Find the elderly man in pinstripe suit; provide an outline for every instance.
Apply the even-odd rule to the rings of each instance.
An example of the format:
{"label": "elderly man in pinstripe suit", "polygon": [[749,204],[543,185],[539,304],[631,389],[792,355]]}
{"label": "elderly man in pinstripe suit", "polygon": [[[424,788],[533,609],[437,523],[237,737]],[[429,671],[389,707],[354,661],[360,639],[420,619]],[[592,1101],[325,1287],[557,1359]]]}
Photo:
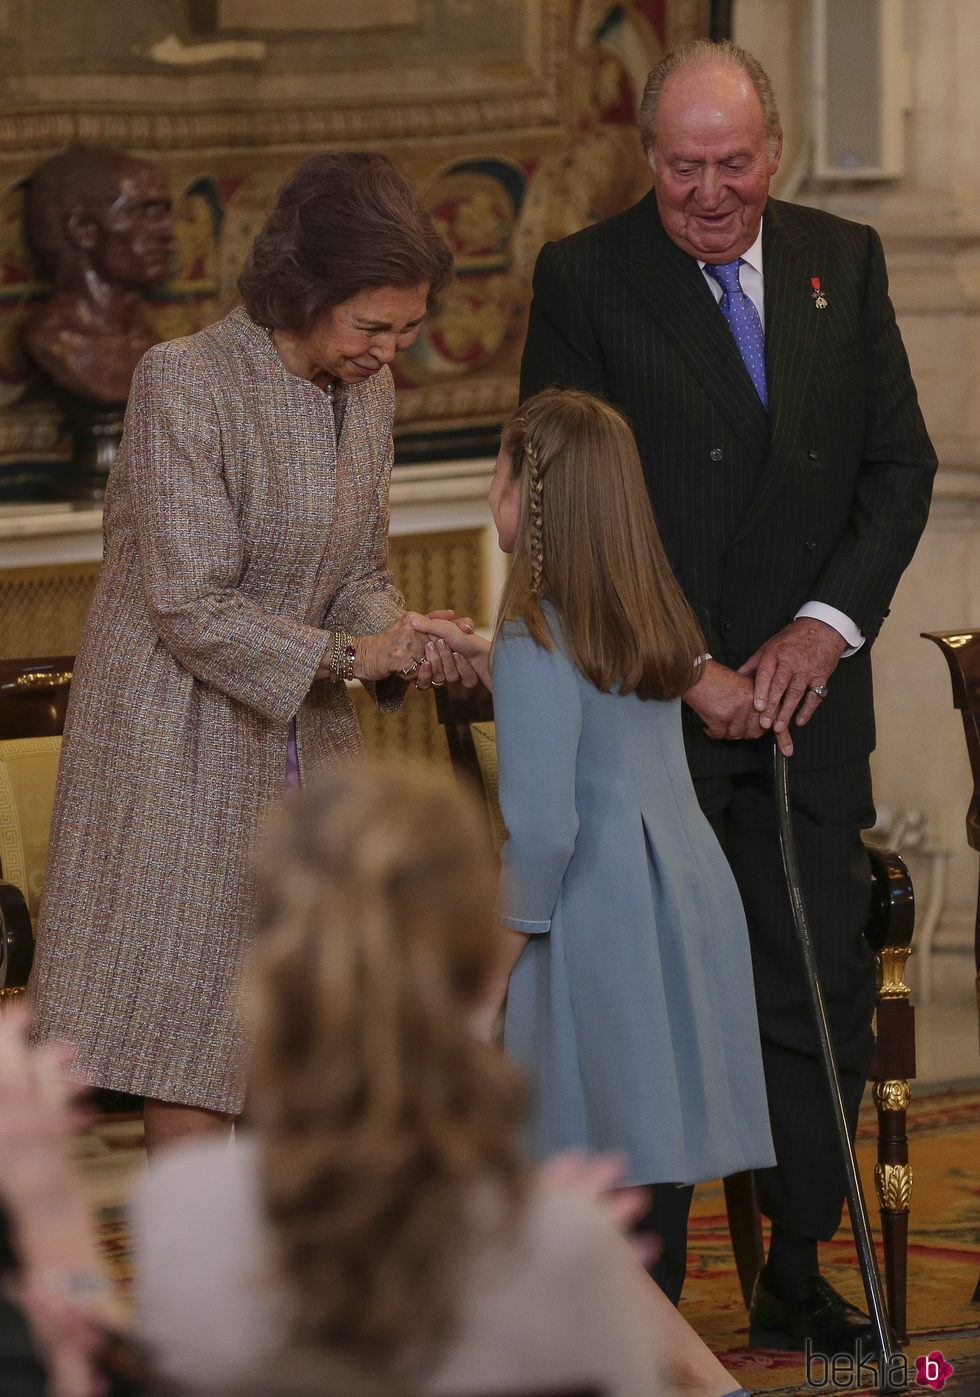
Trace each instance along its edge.
{"label": "elderly man in pinstripe suit", "polygon": [[[839,1226],[845,1185],[780,864],[770,770],[772,737],[792,756],[791,780],[803,876],[849,1116],[855,1124],[872,1046],[873,968],[863,937],[869,886],[859,831],[874,820],[868,758],[874,744],[870,648],[926,520],[935,462],[890,302],[881,243],[873,229],[767,198],[782,148],[779,117],[769,80],[755,58],[734,45],[698,41],[667,56],[648,78],[640,122],[655,187],[636,207],[541,250],[522,371],[523,396],[552,384],[585,388],[618,403],[634,427],[655,512],[676,573],[704,626],[712,656],[685,706],[689,760],[701,801],[729,855],[749,917],[777,1166],[758,1177],[763,1207],[773,1224],[771,1248],[752,1303],[751,1341],[766,1346],[838,1351],[873,1342],[869,1322],[818,1274],[817,1245]],[[667,1241],[657,1278],[676,1298],[681,1291],[689,1189],[669,1188],[656,1195],[651,1220]]]}

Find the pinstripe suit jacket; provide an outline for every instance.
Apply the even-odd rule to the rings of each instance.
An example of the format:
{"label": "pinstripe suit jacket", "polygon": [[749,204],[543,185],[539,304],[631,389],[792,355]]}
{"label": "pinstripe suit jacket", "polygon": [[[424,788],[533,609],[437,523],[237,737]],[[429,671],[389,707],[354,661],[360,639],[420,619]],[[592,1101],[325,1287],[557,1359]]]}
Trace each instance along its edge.
{"label": "pinstripe suit jacket", "polygon": [[[663,231],[653,191],[626,212],[541,249],[521,376],[522,398],[552,384],[585,388],[620,405],[633,425],[652,502],[669,557],[718,661],[737,667],[811,599],[844,611],[873,641],[926,521],[935,462],[888,293],[883,251],[875,230],[807,208],[770,200],[763,219],[768,415],[761,405],[728,327],[697,265]],[[875,745],[869,646],[836,669],[830,698],[796,738],[795,766],[823,767],[865,756]],[[769,756],[758,744],[706,739],[693,713],[686,712],[689,759],[695,776],[741,770]],[[816,276],[829,304],[818,310],[811,290]]]}

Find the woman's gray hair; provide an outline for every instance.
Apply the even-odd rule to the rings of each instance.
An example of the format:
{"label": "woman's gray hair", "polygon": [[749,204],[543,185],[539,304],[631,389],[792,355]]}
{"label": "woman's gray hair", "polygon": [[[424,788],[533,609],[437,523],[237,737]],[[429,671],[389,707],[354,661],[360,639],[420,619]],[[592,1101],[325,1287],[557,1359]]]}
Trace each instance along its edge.
{"label": "woman's gray hair", "polygon": [[312,155],[300,164],[279,191],[276,206],[257,235],[243,265],[238,284],[246,311],[257,324],[306,336],[326,311],[362,292],[387,286],[403,288],[428,287],[428,313],[434,313],[452,277],[452,254],[407,178],[385,154],[367,151],[331,151]]}
{"label": "woman's gray hair", "polygon": [[770,157],[775,156],[781,131],[780,114],[770,79],[760,63],[749,51],[729,40],[715,41],[697,38],[669,52],[652,70],[647,77],[639,112],[638,122],[643,144],[648,153],[653,152],[656,141],[656,112],[664,84],[669,76],[676,71],[719,65],[739,69],[746,74],[758,95],[762,109],[766,139]]}

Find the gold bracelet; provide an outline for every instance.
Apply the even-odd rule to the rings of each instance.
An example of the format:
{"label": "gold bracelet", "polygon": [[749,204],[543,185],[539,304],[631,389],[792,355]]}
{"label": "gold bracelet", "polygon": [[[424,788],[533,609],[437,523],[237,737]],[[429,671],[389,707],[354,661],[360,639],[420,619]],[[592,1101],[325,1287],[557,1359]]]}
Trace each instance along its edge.
{"label": "gold bracelet", "polygon": [[356,648],[352,638],[347,632],[337,630],[332,633],[331,650],[329,664],[339,681],[349,681],[354,679],[354,663],[356,656]]}

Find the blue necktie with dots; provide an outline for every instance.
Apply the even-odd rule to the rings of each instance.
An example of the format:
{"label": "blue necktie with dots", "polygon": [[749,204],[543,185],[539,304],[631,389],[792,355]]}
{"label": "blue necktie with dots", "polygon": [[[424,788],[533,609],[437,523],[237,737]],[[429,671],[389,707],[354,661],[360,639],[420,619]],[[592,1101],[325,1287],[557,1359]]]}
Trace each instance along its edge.
{"label": "blue necktie with dots", "polygon": [[743,258],[726,264],[705,264],[705,270],[722,288],[723,294],[718,305],[730,327],[737,346],[764,407],[768,408],[765,362],[765,347],[764,334],[759,314],[754,304],[740,286],[739,271]]}

